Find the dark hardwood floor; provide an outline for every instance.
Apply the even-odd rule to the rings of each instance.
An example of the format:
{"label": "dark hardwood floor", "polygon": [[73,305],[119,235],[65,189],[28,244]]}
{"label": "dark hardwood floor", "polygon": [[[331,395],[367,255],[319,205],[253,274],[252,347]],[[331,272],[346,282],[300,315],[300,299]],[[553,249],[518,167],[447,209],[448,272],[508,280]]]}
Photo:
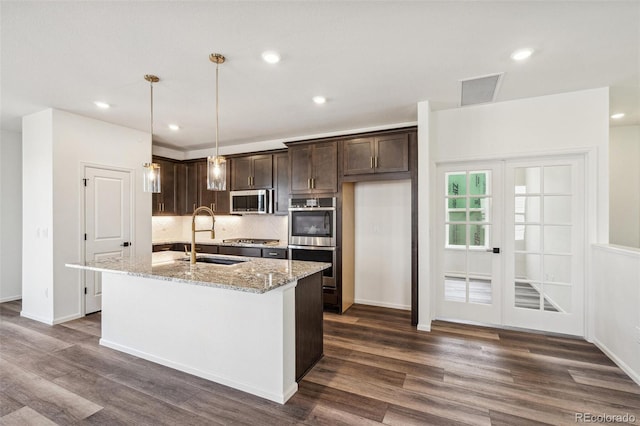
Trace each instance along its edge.
{"label": "dark hardwood floor", "polygon": [[325,356],[300,383],[298,393],[284,406],[122,353],[99,346],[100,313],[57,326],[48,326],[19,316],[21,302],[0,303],[0,425],[50,424],[155,425],[213,425],[220,424],[275,425],[292,424],[361,425],[365,424],[414,425],[491,425],[576,424],[576,413],[635,416],[635,424],[640,424],[640,388],[598,349],[585,341],[558,337],[440,322],[435,322],[431,333],[420,332],[411,327],[409,312],[360,305],[353,306],[345,315],[324,314]]}

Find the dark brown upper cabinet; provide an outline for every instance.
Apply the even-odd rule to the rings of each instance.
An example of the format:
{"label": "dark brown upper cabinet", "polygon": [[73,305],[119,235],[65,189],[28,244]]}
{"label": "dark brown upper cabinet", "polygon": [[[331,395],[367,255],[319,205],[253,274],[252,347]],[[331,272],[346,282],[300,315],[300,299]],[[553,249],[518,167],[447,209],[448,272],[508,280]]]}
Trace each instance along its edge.
{"label": "dark brown upper cabinet", "polygon": [[290,194],[321,193],[337,193],[337,162],[338,154],[337,141],[331,141],[329,142],[321,142],[296,145],[296,144],[289,145],[289,167],[290,189]]}
{"label": "dark brown upper cabinet", "polygon": [[165,159],[153,157],[153,162],[160,164],[161,188],[161,192],[152,194],[153,205],[152,210],[152,215],[178,215],[178,207],[177,196],[178,192],[177,183],[177,176],[179,163]]}
{"label": "dark brown upper cabinet", "polygon": [[345,140],[343,147],[343,172],[344,176],[353,175],[379,173],[404,172],[409,171],[409,136],[406,132],[401,134],[397,134]]}
{"label": "dark brown upper cabinet", "polygon": [[230,210],[229,197],[229,185],[230,175],[228,166],[227,168],[227,191],[211,191],[207,189],[207,163],[206,158],[191,162],[184,163],[184,183],[182,186],[184,193],[182,205],[183,207],[181,214],[188,215],[192,215],[196,207],[205,206],[211,208],[215,214],[229,214]]}
{"label": "dark brown upper cabinet", "polygon": [[274,210],[274,214],[288,214],[289,184],[289,157],[288,152],[273,154],[274,178],[275,199]]}
{"label": "dark brown upper cabinet", "polygon": [[231,173],[232,179],[231,190],[237,190],[260,189],[269,189],[273,188],[273,156],[269,154],[264,155],[254,155],[243,157],[235,157],[231,159]]}

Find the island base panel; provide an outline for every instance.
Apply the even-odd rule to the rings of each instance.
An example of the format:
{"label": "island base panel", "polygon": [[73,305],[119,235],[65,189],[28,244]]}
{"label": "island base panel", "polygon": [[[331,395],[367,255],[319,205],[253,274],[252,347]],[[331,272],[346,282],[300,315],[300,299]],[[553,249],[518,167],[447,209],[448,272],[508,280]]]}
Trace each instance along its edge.
{"label": "island base panel", "polygon": [[115,349],[280,403],[286,402],[297,390],[295,368],[296,358],[295,335],[295,281],[285,286],[260,294],[119,274],[103,273],[102,344]]}

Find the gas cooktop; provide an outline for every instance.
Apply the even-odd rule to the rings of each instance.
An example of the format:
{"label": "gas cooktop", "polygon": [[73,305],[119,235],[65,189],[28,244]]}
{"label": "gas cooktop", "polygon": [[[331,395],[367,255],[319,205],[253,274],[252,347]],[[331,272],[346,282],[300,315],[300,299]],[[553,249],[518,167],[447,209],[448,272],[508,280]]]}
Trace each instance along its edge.
{"label": "gas cooktop", "polygon": [[222,243],[237,243],[246,244],[267,245],[277,245],[280,241],[277,239],[264,239],[242,238],[233,238],[231,239],[224,239]]}

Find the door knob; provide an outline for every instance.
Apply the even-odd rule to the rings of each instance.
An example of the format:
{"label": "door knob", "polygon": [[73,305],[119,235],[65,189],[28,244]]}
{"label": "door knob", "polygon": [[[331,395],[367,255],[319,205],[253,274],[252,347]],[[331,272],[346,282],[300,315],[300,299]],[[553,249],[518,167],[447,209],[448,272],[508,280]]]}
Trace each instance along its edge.
{"label": "door knob", "polygon": [[119,246],[128,247],[131,245],[131,242],[124,242]]}
{"label": "door knob", "polygon": [[497,248],[496,247],[492,248],[486,249],[487,252],[498,254],[500,253],[500,248]]}

